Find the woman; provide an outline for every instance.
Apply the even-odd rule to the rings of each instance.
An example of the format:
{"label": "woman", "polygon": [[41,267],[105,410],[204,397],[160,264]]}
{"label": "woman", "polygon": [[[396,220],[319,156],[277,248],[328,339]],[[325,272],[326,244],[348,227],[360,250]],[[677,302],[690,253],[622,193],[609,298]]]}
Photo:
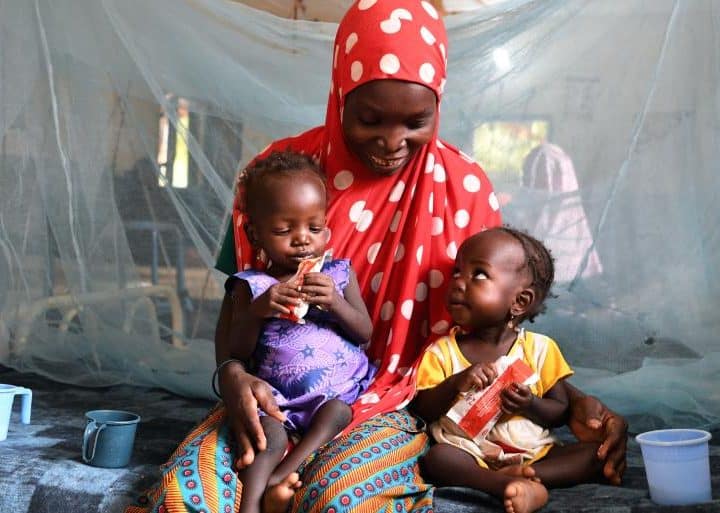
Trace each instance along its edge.
{"label": "woman", "polygon": [[[329,243],[337,257],[351,258],[375,329],[367,353],[380,369],[374,383],[355,405],[353,422],[343,435],[322,448],[302,469],[303,486],[295,493],[293,511],[320,511],[333,506],[344,511],[432,511],[432,489],[418,474],[417,457],[428,448],[421,422],[402,408],[414,395],[414,364],[428,338],[444,332],[450,327],[443,306],[443,284],[447,279],[459,243],[470,234],[501,223],[498,203],[486,176],[472,160],[438,138],[439,104],[446,75],[447,40],[441,18],[429,2],[413,0],[359,0],[353,4],[340,24],[335,40],[331,86],[325,124],[295,137],[275,142],[263,153],[290,148],[316,157],[327,174],[330,193],[328,220],[331,236]],[[148,495],[155,511],[234,511],[241,486],[232,471],[231,456],[247,465],[266,444],[256,411],[258,406],[271,415],[278,413],[267,384],[247,373],[242,362],[228,360],[233,342],[227,338],[233,319],[232,282],[216,327],[216,358],[223,403],[186,439],[166,465],[162,483]],[[606,470],[617,482],[624,469],[625,422],[594,400],[572,389],[574,430],[583,439],[606,440],[601,451],[612,450]],[[255,255],[244,234],[242,205],[236,203],[233,226],[216,267],[229,274],[246,267],[262,265],[262,255]]]}

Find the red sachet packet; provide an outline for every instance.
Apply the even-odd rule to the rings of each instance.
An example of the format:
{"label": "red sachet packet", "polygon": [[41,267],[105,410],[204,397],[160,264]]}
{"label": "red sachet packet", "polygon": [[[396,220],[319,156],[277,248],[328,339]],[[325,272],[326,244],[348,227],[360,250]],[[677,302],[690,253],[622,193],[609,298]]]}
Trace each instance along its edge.
{"label": "red sachet packet", "polygon": [[[332,250],[327,250],[322,256],[310,259],[304,260],[299,264],[297,271],[293,277],[289,281],[297,280],[302,286],[304,276],[310,272],[319,272],[327,261],[332,260]],[[305,324],[304,318],[309,308],[309,304],[301,300],[299,305],[289,306],[290,314],[279,313],[277,317],[281,318],[288,319],[300,324]]]}
{"label": "red sachet packet", "polygon": [[534,383],[540,378],[525,362],[517,357],[502,356],[494,363],[498,372],[498,376],[487,388],[469,392],[459,398],[448,411],[445,415],[472,440],[479,442],[485,438],[502,414],[500,392],[512,383],[522,383],[529,386]]}

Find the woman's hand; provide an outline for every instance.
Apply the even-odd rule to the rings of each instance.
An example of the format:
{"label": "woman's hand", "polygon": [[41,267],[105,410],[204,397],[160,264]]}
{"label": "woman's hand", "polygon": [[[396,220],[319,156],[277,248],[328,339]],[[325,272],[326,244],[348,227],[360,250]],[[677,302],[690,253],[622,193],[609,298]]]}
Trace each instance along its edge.
{"label": "woman's hand", "polygon": [[504,413],[511,414],[522,413],[529,407],[533,400],[533,394],[529,386],[520,383],[512,383],[501,391],[501,406]]}
{"label": "woman's hand", "polygon": [[473,389],[481,390],[487,387],[497,378],[497,371],[493,363],[478,363],[472,365],[460,373],[455,375],[455,385],[457,393],[466,393]]}
{"label": "woman's hand", "polygon": [[334,281],[331,276],[318,272],[309,272],[303,278],[303,283],[301,289],[303,300],[308,303],[329,311],[333,311],[334,306],[337,304],[338,296]]}
{"label": "woman's hand", "polygon": [[301,299],[301,294],[299,290],[299,284],[297,280],[277,283],[268,288],[265,292],[254,300],[249,307],[250,312],[255,316],[259,318],[264,318],[273,317],[280,313],[287,314],[291,314],[290,307],[298,305]]}
{"label": "woman's hand", "polygon": [[246,467],[254,461],[256,451],[266,450],[267,442],[258,413],[258,407],[266,413],[282,422],[286,420],[276,403],[268,383],[246,372],[240,363],[231,362],[225,365],[221,370],[219,378],[220,391],[226,407],[228,423],[237,443],[237,458],[235,464],[238,469]]}
{"label": "woman's hand", "polygon": [[[570,398],[570,414],[569,427],[577,438],[581,441],[588,441],[601,442],[597,455],[599,459],[605,461],[603,469],[604,475],[612,485],[620,485],[626,468],[627,432],[628,426],[625,419],[608,408],[596,398],[592,396],[571,393]],[[574,392],[578,392],[573,386]]]}

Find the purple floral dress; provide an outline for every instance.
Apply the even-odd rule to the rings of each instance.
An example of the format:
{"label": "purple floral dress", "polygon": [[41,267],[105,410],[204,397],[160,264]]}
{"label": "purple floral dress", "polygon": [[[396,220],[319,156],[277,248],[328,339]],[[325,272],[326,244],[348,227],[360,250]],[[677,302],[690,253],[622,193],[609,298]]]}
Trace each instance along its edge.
{"label": "purple floral dress", "polygon": [[[273,394],[280,408],[287,415],[289,429],[302,433],[307,429],[314,414],[328,400],[336,398],[348,404],[352,403],[365,391],[376,372],[376,368],[370,364],[364,351],[344,338],[331,314],[311,306],[305,318],[306,324],[299,324],[287,319],[267,319],[263,326],[253,357],[255,375],[267,381],[273,388]],[[249,284],[253,300],[279,281],[261,271],[247,270],[234,275]],[[320,271],[333,278],[337,291],[342,294],[348,282],[350,267],[350,260],[340,259],[327,262]]]}

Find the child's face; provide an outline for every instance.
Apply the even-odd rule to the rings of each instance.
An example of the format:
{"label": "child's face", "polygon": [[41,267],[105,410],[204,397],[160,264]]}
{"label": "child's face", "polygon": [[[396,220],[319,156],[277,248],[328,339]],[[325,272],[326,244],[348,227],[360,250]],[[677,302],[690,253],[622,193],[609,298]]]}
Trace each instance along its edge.
{"label": "child's face", "polygon": [[326,194],[320,179],[308,173],[298,173],[297,176],[274,179],[264,191],[259,211],[253,217],[252,224],[257,246],[263,249],[272,263],[272,269],[276,272],[287,272],[294,273],[302,260],[323,255],[329,234],[326,225]]}
{"label": "child's face", "polygon": [[446,304],[454,323],[470,330],[500,327],[507,324],[511,309],[518,293],[531,284],[526,262],[526,257],[522,245],[511,235],[501,232],[481,232],[466,240],[459,249],[448,291]]}

